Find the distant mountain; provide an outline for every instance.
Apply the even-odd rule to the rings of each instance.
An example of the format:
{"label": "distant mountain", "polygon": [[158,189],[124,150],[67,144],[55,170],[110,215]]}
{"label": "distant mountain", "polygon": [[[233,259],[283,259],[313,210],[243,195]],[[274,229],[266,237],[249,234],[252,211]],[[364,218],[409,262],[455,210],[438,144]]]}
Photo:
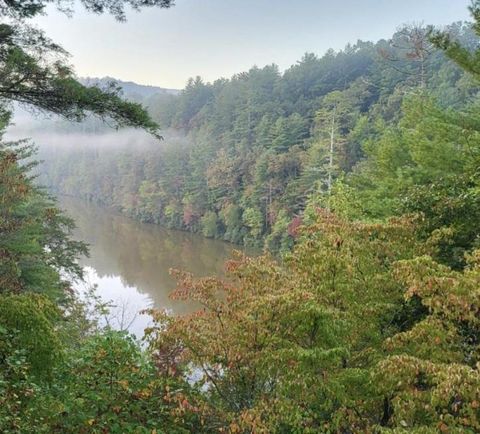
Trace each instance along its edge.
{"label": "distant mountain", "polygon": [[83,85],[92,86],[105,87],[112,81],[117,83],[122,89],[124,97],[137,102],[141,102],[154,95],[178,95],[181,90],[164,88],[155,86],[138,84],[130,81],[124,81],[109,77],[98,78],[92,77],[79,78],[79,80]]}

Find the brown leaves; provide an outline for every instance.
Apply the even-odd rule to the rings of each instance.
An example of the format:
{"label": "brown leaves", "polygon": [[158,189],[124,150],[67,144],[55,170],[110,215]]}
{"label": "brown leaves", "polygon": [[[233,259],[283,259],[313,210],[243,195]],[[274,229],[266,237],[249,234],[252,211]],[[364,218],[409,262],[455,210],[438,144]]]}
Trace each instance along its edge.
{"label": "brown leaves", "polygon": [[436,263],[430,257],[424,256],[412,260],[399,262],[395,267],[395,276],[409,287],[406,292],[407,301],[417,296],[423,305],[429,308],[429,315],[409,330],[398,334],[386,341],[386,348],[390,354],[403,354],[398,356],[390,356],[380,364],[385,389],[390,392],[394,391],[395,418],[401,418],[412,423],[418,423],[419,414],[423,414],[423,420],[437,421],[435,428],[444,433],[465,428],[476,431],[480,429],[480,378],[478,367],[472,367],[478,359],[480,348],[476,338],[468,338],[468,334],[477,334],[480,326],[480,270],[477,259],[479,255],[477,251],[471,255],[470,266],[462,272],[457,272]]}
{"label": "brown leaves", "polygon": [[462,273],[451,270],[447,267],[436,263],[429,257],[424,256],[414,260],[401,262],[396,265],[395,275],[409,287],[406,293],[407,300],[417,295],[422,302],[433,314],[451,321],[465,321],[475,325],[480,324],[480,268],[473,264]]}
{"label": "brown leaves", "polygon": [[[240,254],[226,264],[228,280],[209,278],[196,279],[188,273],[173,271],[179,282],[174,297],[198,301],[202,307],[197,313],[173,318],[161,312],[154,313],[156,324],[150,331],[150,341],[159,371],[168,375],[186,374],[192,367],[200,373],[199,383],[209,392],[202,405],[190,404],[190,398],[178,401],[179,412],[198,411],[206,419],[215,416],[220,432],[274,432],[281,422],[299,432],[317,432],[323,428],[354,427],[360,432],[373,432],[384,404],[388,407],[386,419],[390,427],[409,428],[425,426],[440,430],[440,422],[448,428],[477,427],[479,422],[478,369],[473,367],[477,352],[469,350],[476,338],[465,339],[467,332],[474,335],[479,319],[480,260],[474,255],[469,269],[461,274],[437,264],[428,256],[414,257],[425,252],[415,242],[413,220],[393,220],[384,225],[345,221],[323,210],[315,223],[301,229],[304,237],[283,266],[268,256],[248,258]],[[394,323],[398,309],[405,309],[404,294],[408,304],[418,299],[426,308],[415,312],[408,329],[399,333],[400,326]]]}

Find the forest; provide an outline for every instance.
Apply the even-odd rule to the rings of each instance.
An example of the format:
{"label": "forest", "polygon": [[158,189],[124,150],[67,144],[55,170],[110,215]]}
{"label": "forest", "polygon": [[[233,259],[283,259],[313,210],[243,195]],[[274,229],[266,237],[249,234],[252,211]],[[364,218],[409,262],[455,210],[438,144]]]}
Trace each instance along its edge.
{"label": "forest", "polygon": [[[478,81],[480,77],[480,0],[471,3],[472,23],[455,23],[444,29],[413,25],[402,26],[389,40],[357,43],[319,57],[308,53],[284,73],[274,64],[208,83],[197,76],[180,92],[163,92],[126,99],[115,83],[90,84],[76,78],[62,49],[29,21],[45,11],[48,0],[0,2],[0,125],[4,135],[16,104],[57,115],[56,127],[71,135],[81,130],[86,146],[40,146],[39,152],[29,140],[0,140],[0,433],[263,433],[480,433],[480,127]],[[109,307],[92,292],[80,298],[72,284],[84,276],[77,257],[88,253],[88,245],[71,237],[76,223],[61,212],[48,191],[82,198],[118,210],[138,220],[199,233],[207,237],[264,248],[263,255],[251,258],[239,252],[225,264],[227,275],[196,278],[185,270],[171,270],[178,283],[172,299],[194,301],[200,306],[196,312],[175,316],[156,307],[148,310],[154,321],[140,342],[127,332],[104,327],[99,319]],[[171,9],[171,0],[81,0],[91,14],[110,14],[120,21],[125,20],[125,7]],[[149,139],[128,141],[117,147],[104,147],[98,137],[108,132],[102,121],[117,128],[141,129]],[[57,0],[56,6],[69,12],[69,0]]]}
{"label": "forest", "polygon": [[[44,161],[41,181],[57,193],[81,197],[116,209],[139,220],[190,231],[236,243],[263,247],[276,252],[288,251],[294,243],[292,232],[303,216],[307,206],[325,205],[327,200],[335,200],[330,193],[341,186],[357,190],[355,198],[364,194],[362,216],[377,220],[399,212],[393,203],[412,182],[404,178],[381,200],[389,204],[372,200],[376,190],[387,187],[374,186],[373,175],[380,184],[391,183],[392,179],[378,179],[380,167],[372,168],[381,143],[389,141],[388,136],[409,128],[408,119],[414,113],[451,108],[466,109],[475,99],[477,90],[469,75],[434,48],[428,37],[428,27],[404,26],[389,41],[359,42],[339,52],[330,51],[320,58],[310,53],[281,75],[276,65],[252,69],[228,79],[205,84],[201,78],[191,79],[180,95],[156,94],[141,100],[148,108],[152,118],[166,129],[164,146],[146,139],[106,146],[99,131],[109,131],[93,120],[83,126],[85,146],[41,146],[39,158]],[[446,29],[465,47],[474,48],[477,40],[470,26],[457,23]],[[431,165],[433,177],[440,167],[418,155],[413,163],[391,154],[391,173],[409,165]],[[56,131],[79,132],[79,128],[57,121]],[[456,174],[454,167],[441,167],[442,172]],[[429,183],[431,179],[427,176],[413,184]],[[375,149],[367,143],[375,140]],[[442,160],[449,156],[436,154]]]}

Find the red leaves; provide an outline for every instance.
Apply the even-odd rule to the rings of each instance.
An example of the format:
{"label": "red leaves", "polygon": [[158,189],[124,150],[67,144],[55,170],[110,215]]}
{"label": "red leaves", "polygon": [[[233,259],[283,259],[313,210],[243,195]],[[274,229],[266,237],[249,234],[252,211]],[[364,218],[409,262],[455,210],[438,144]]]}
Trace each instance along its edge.
{"label": "red leaves", "polygon": [[192,204],[186,204],[184,207],[183,214],[183,218],[184,224],[188,227],[192,226],[198,219],[200,217],[195,212],[194,208]]}
{"label": "red leaves", "polygon": [[303,222],[302,217],[300,216],[295,216],[292,220],[288,226],[287,230],[288,234],[289,235],[294,238],[296,238],[297,237],[299,233],[299,229]]}

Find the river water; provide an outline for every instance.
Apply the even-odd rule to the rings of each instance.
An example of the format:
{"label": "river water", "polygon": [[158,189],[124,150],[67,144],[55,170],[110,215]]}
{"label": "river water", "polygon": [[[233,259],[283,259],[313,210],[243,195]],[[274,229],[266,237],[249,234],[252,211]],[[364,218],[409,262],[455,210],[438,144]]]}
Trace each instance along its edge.
{"label": "river water", "polygon": [[182,314],[193,310],[197,307],[190,303],[171,300],[168,295],[175,289],[175,280],[168,274],[171,268],[186,270],[197,276],[220,275],[224,273],[224,263],[238,246],[216,240],[207,239],[199,235],[173,230],[165,229],[156,225],[140,223],[112,211],[80,200],[69,198],[60,198],[59,205],[71,217],[75,220],[77,227],[73,238],[89,243],[90,257],[79,259],[85,271],[85,282],[78,282],[75,287],[81,292],[93,285],[97,285],[97,294],[105,301],[111,301],[114,305],[107,319],[113,328],[127,329],[140,338],[144,329],[150,322],[150,317],[137,313],[143,309],[150,307],[164,308],[175,314]]}

